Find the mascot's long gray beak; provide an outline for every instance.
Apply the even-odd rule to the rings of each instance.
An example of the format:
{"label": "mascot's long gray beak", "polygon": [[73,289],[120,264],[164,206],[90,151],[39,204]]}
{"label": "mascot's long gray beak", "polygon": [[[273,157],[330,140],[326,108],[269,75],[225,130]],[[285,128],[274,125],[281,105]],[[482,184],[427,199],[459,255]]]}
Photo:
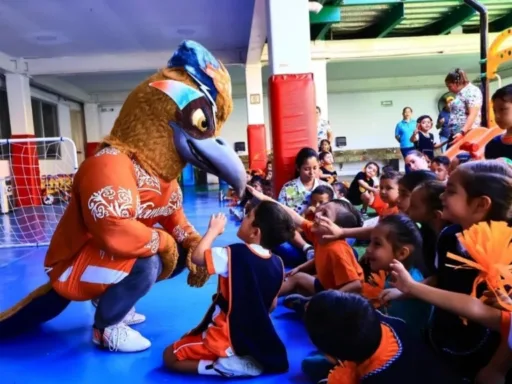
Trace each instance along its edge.
{"label": "mascot's long gray beak", "polygon": [[187,134],[176,122],[170,122],[173,132],[175,146],[181,158],[187,162],[201,169],[218,177],[228,183],[236,192],[241,197],[245,191],[247,181],[245,168],[240,158],[224,139],[216,137],[205,139],[196,139]]}

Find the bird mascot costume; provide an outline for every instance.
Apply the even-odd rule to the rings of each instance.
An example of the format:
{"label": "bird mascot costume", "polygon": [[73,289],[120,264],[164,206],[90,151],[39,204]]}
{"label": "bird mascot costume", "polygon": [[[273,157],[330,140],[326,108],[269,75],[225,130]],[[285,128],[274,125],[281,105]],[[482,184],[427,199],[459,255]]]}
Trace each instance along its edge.
{"label": "bird mascot costume", "polygon": [[155,282],[171,277],[180,261],[180,253],[189,270],[188,284],[197,287],[204,285],[208,278],[206,270],[193,264],[190,257],[201,237],[188,221],[183,209],[183,198],[177,179],[187,162],[226,181],[240,194],[244,192],[246,179],[244,166],[234,151],[219,135],[224,124],[232,111],[231,80],[225,67],[205,48],[193,41],[185,41],[178,48],[165,67],[137,86],[127,98],[110,134],[102,141],[96,154],[84,161],[75,175],[70,202],[52,238],[44,263],[49,282],[35,290],[13,307],[0,313],[0,336],[15,334],[54,318],[64,310],[70,302],[92,300],[96,307],[93,329],[93,343],[119,352],[134,352],[150,348],[150,341],[128,326],[145,320],[133,310],[135,303],[147,293]]}

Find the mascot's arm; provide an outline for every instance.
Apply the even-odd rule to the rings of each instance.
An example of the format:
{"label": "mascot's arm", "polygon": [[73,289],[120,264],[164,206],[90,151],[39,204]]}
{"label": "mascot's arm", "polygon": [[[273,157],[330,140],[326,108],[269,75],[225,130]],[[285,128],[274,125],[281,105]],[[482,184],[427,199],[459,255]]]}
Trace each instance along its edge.
{"label": "mascot's arm", "polygon": [[182,196],[181,191],[176,182],[176,188],[179,193],[180,201],[175,203],[177,208],[171,215],[164,218],[159,222],[166,231],[172,235],[175,240],[183,246],[187,251],[187,267],[190,271],[188,278],[188,282],[191,286],[200,287],[204,285],[210,276],[205,268],[195,265],[192,261],[192,254],[201,239],[201,237],[187,219],[182,208]]}
{"label": "mascot's arm", "polygon": [[136,220],[138,206],[140,201],[133,166],[129,158],[121,153],[116,155],[104,155],[93,158],[83,164],[75,181],[80,202],[84,223],[94,243],[108,254],[123,258],[131,258],[148,257],[163,252],[168,252],[172,247],[175,253],[177,249],[172,238],[163,231],[153,229]]}

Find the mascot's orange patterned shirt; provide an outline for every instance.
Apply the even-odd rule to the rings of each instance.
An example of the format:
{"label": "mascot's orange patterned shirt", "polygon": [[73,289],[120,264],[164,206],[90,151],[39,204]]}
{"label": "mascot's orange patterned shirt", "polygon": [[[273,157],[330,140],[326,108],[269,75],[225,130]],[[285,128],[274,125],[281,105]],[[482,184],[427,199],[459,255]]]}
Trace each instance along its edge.
{"label": "mascot's orange patterned shirt", "polygon": [[58,225],[48,250],[45,261],[45,269],[52,281],[61,280],[77,258],[84,254],[95,250],[103,257],[128,260],[152,256],[165,249],[168,244],[152,226],[159,224],[180,244],[191,234],[197,234],[184,215],[182,207],[182,193],[176,179],[168,183],[155,176],[149,175],[136,161],[113,147],[107,147],[85,161],[75,175],[70,203]]}

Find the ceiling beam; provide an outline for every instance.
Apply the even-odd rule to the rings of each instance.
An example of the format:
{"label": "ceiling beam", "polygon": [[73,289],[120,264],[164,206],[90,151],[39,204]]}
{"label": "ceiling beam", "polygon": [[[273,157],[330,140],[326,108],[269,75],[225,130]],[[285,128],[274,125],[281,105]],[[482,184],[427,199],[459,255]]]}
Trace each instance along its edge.
{"label": "ceiling beam", "polygon": [[341,16],[340,7],[330,6],[324,6],[319,13],[313,13],[311,12],[309,16],[310,20],[310,24],[314,25],[315,24],[328,24],[339,23],[341,20]]}
{"label": "ceiling beam", "polygon": [[265,0],[255,0],[248,47],[247,52],[246,65],[260,63],[262,51],[267,39],[266,22],[266,17]]}
{"label": "ceiling beam", "polygon": [[[425,3],[432,2],[436,2],[440,0],[343,0],[342,3],[343,6],[350,6],[373,5],[387,4],[400,3],[419,3],[423,2]],[[459,0],[448,0],[458,4]]]}
{"label": "ceiling beam", "polygon": [[507,29],[512,27],[512,11],[510,11],[510,12],[500,18],[497,19],[489,23],[489,31],[492,32],[501,32]]}
{"label": "ceiling beam", "polygon": [[[445,55],[468,54],[478,53],[480,49],[480,39],[478,34],[449,34],[451,35],[431,36],[396,37],[380,39],[331,40],[311,42],[311,58],[314,60],[339,60],[337,61],[360,59],[378,59],[394,57],[406,57],[440,55]],[[262,60],[264,62],[268,61],[268,45],[263,49]],[[489,41],[492,41],[499,35],[496,33],[489,34]]]}
{"label": "ceiling beam", "polygon": [[[141,52],[118,54],[110,54],[79,56],[62,57],[31,59],[26,59],[28,67],[28,73],[33,76],[38,75],[57,75],[108,72],[132,72],[155,71],[166,66],[166,65],[173,52],[167,51]],[[246,48],[233,50],[217,51],[213,50],[210,52],[226,65],[235,64],[245,64]]]}
{"label": "ceiling beam", "polygon": [[43,89],[57,94],[65,98],[69,98],[70,99],[77,102],[91,102],[91,95],[82,89],[68,82],[55,77],[45,76],[30,77],[31,83]]}
{"label": "ceiling beam", "polygon": [[317,1],[326,7],[333,8],[337,8],[339,19],[334,22],[316,23],[310,25],[311,39],[312,41],[325,39],[325,38],[333,24],[341,21],[341,11],[339,7],[343,0],[321,0]]}
{"label": "ceiling beam", "polygon": [[403,3],[394,3],[389,9],[384,12],[377,22],[353,34],[345,35],[343,39],[357,39],[380,38],[387,36],[394,28],[404,20],[405,16],[405,7]]}
{"label": "ceiling beam", "polygon": [[0,73],[4,72],[5,73],[26,73],[26,66],[24,60],[15,58],[8,55],[0,51]]}
{"label": "ceiling beam", "polygon": [[446,35],[454,29],[458,27],[463,24],[470,19],[476,14],[476,11],[467,5],[466,4],[462,4],[456,7],[455,7],[448,12],[440,19],[424,28],[421,32],[421,35]]}

